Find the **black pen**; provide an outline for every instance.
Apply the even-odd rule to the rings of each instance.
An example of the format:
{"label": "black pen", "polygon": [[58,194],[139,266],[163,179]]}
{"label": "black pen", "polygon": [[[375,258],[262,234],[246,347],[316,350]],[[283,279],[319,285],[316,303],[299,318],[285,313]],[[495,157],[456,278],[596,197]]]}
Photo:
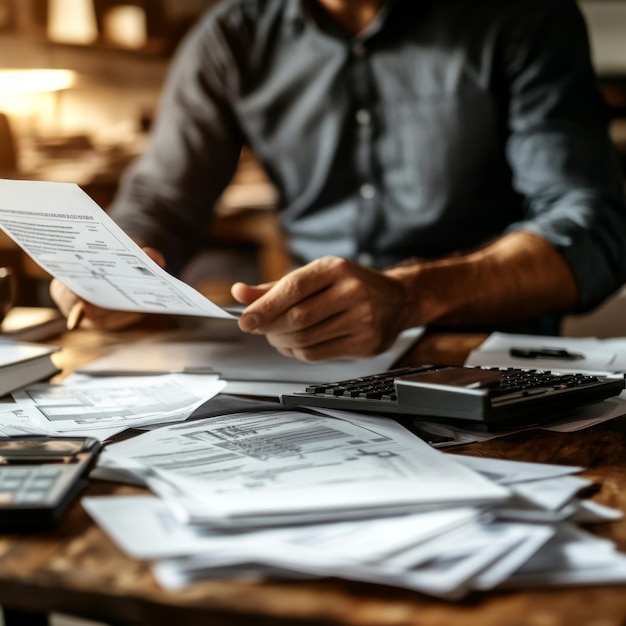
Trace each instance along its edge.
{"label": "black pen", "polygon": [[548,359],[571,360],[578,360],[586,358],[580,353],[571,352],[565,349],[544,347],[536,348],[512,347],[509,351],[510,356],[519,358],[534,359]]}

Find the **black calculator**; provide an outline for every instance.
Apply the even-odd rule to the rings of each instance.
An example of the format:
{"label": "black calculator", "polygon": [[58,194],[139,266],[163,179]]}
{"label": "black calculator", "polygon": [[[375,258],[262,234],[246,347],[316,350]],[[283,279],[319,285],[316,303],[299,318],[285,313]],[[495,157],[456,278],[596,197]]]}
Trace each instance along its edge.
{"label": "black calculator", "polygon": [[287,406],[322,407],[380,414],[390,414],[398,418],[404,415],[445,421],[481,424],[491,428],[510,425],[521,426],[541,423],[579,406],[600,401],[621,393],[625,385],[624,374],[601,375],[508,367],[491,367],[422,365],[418,367],[391,370],[379,374],[322,384],[311,384],[300,392],[281,395],[281,402]]}
{"label": "black calculator", "polygon": [[89,437],[66,437],[29,435],[24,436],[0,438],[0,532],[28,532],[48,530],[57,525],[65,511],[85,486],[90,469],[94,466],[102,446],[97,439]]}

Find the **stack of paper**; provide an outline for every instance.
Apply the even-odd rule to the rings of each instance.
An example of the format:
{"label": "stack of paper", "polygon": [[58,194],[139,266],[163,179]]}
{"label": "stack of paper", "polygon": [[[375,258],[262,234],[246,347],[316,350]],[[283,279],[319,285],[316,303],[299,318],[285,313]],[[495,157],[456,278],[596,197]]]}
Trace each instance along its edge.
{"label": "stack of paper", "polygon": [[260,412],[233,414],[163,427],[108,447],[104,456],[105,461],[143,476],[151,489],[172,503],[184,521],[232,529],[292,523],[307,523],[419,510],[426,506],[441,506],[492,502],[507,499],[508,491],[431,448],[394,421],[382,418],[356,416],[339,419],[310,412],[283,409]]}
{"label": "stack of paper", "polygon": [[576,497],[590,482],[575,475],[581,467],[531,464],[451,455],[432,449],[393,421],[369,417],[335,418],[313,413],[285,411],[229,415],[196,422],[163,427],[108,448],[101,459],[107,466],[122,469],[151,488],[156,496],[84,498],[84,507],[123,550],[135,557],[154,560],[154,573],[163,586],[180,587],[192,581],[212,577],[335,577],[393,585],[449,599],[459,599],[472,590],[485,590],[504,585],[626,583],[626,556],[617,552],[614,545],[579,529],[575,523],[618,519],[621,513]]}

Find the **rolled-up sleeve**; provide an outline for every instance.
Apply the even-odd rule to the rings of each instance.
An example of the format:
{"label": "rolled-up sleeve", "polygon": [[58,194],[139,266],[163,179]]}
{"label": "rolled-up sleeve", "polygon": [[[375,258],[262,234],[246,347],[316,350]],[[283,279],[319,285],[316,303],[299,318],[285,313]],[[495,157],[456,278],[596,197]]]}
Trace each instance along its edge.
{"label": "rolled-up sleeve", "polygon": [[515,37],[508,42],[505,64],[509,88],[509,132],[507,155],[513,174],[513,185],[525,200],[525,219],[511,225],[508,230],[527,230],[542,236],[559,250],[572,270],[580,291],[580,311],[587,310],[597,305],[626,281],[626,207],[623,182],[615,151],[608,133],[608,118],[591,63],[586,26],[574,2],[563,0],[549,3],[541,15],[535,14],[522,21]]}

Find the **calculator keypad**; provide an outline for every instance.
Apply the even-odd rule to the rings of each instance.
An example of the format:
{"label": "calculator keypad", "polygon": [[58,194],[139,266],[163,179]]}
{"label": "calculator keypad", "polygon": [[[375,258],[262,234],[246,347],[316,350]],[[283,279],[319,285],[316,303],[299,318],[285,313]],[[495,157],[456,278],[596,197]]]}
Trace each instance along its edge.
{"label": "calculator keypad", "polygon": [[49,502],[53,499],[58,487],[63,473],[61,468],[50,466],[7,466],[0,468],[0,505],[29,505]]}
{"label": "calculator keypad", "polygon": [[[599,383],[599,377],[580,373],[564,374],[556,374],[548,370],[509,368],[483,368],[486,370],[497,371],[499,375],[497,380],[481,386],[492,399],[513,394],[524,397],[570,388]],[[392,370],[384,373],[330,383],[309,385],[305,390],[305,394],[320,395],[341,398],[352,398],[397,402],[395,383],[397,378],[439,370],[438,366],[426,365],[416,368],[404,368]]]}

